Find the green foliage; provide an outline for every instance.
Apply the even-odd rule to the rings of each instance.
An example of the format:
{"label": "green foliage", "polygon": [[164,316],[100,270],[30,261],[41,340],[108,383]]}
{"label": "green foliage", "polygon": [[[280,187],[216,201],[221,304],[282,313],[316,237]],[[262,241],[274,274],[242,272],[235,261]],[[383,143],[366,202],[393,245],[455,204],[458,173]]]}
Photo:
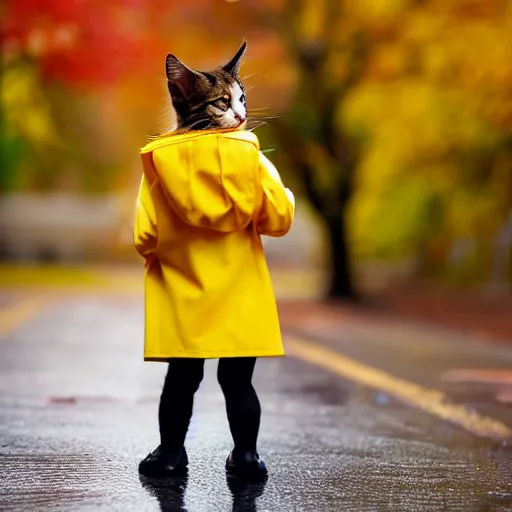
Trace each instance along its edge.
{"label": "green foliage", "polygon": [[0,160],[2,164],[0,167],[0,192],[5,192],[14,190],[17,185],[17,171],[22,160],[25,147],[23,139],[15,136],[9,136],[7,133],[3,117],[0,117]]}

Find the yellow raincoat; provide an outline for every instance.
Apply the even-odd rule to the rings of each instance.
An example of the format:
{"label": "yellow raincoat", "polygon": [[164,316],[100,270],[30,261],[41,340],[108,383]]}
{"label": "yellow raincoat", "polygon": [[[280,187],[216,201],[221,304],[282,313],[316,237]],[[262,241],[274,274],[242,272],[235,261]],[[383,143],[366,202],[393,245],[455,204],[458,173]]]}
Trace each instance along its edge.
{"label": "yellow raincoat", "polygon": [[137,202],[134,235],[135,248],[146,260],[145,285],[145,341],[144,358],[148,361],[164,361],[170,358],[205,358],[279,356],[284,355],[274,294],[261,242],[260,235],[281,236],[287,233],[293,220],[295,207],[293,194],[284,187],[276,169],[260,151],[257,137],[248,131],[216,131],[191,133],[161,138],[149,144],[141,150],[144,171]]}

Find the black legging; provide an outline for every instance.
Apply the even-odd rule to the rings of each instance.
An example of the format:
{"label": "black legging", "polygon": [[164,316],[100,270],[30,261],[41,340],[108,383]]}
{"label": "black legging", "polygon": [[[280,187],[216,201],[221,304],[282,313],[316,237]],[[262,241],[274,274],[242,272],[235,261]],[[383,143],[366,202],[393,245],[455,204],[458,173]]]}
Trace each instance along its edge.
{"label": "black legging", "polygon": [[[257,440],[260,423],[261,410],[259,400],[251,382],[256,360],[256,358],[221,358],[218,364],[218,380],[225,397],[227,414],[231,432],[236,450],[240,452],[249,451],[256,451]],[[204,372],[204,359],[177,358],[169,360],[169,365],[160,401],[159,414],[159,423],[162,448],[173,451],[179,450],[184,444],[193,409],[193,398],[203,378]]]}

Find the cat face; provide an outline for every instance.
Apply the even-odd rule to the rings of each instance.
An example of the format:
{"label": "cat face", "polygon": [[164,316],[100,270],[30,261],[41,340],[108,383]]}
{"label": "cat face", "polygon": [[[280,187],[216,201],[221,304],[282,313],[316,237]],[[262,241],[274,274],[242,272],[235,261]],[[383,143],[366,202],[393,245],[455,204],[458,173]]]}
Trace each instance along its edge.
{"label": "cat face", "polygon": [[241,61],[247,48],[245,40],[232,59],[226,64],[210,72],[201,72],[193,70],[184,64],[174,55],[168,54],[166,61],[166,69],[168,88],[178,120],[178,129],[199,130],[213,128],[235,128],[245,123],[247,115],[245,90],[238,74]]}

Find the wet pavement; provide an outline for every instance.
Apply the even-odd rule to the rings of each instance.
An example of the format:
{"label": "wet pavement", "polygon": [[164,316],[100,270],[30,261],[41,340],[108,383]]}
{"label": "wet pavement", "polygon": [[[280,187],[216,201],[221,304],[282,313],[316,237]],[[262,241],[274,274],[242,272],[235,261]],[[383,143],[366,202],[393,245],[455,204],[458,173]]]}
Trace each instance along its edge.
{"label": "wet pavement", "polygon": [[[244,486],[226,481],[223,462],[232,447],[222,397],[215,379],[216,361],[207,362],[205,379],[198,394],[187,444],[190,461],[189,478],[164,484],[139,479],[137,462],[157,445],[157,402],[166,365],[142,362],[142,302],[136,294],[45,296],[42,307],[30,317],[21,315],[17,325],[7,322],[0,343],[0,511],[66,510],[175,511],[203,512],[220,511],[298,512],[351,511],[512,511],[512,447],[508,441],[481,437],[450,422],[399,400],[396,396],[341,377],[312,364],[305,357],[259,360],[254,381],[263,406],[260,452],[269,466],[270,476],[266,485]],[[413,383],[442,391],[452,400],[512,428],[512,409],[497,399],[497,386],[453,379],[452,370],[506,370],[512,368],[512,348],[470,341],[443,331],[400,325],[371,323],[360,317],[312,317],[283,305],[284,331],[305,336],[312,342]],[[5,305],[23,298],[5,295]]]}

